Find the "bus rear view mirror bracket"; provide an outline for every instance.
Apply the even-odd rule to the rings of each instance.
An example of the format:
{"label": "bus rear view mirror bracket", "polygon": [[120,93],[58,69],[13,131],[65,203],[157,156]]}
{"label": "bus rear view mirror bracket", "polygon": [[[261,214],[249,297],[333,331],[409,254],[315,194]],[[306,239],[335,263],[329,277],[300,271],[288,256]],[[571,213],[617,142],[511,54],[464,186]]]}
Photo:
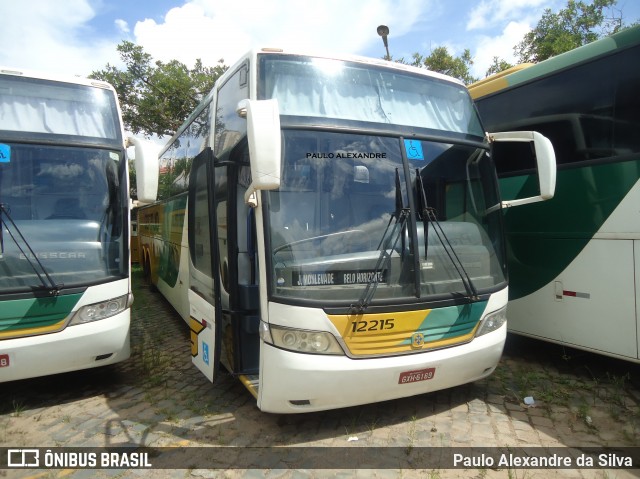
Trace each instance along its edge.
{"label": "bus rear view mirror bracket", "polygon": [[262,190],[271,190],[280,188],[281,162],[281,136],[279,110],[277,100],[246,100],[239,101],[236,111],[239,116],[247,119],[247,134],[249,149],[252,180],[245,194],[245,202],[254,208],[257,204],[256,192]]}
{"label": "bus rear view mirror bracket", "polygon": [[514,131],[510,132],[488,133],[489,142],[527,142],[532,144],[534,151],[536,162],[539,185],[539,195],[525,198],[522,198],[501,202],[502,209],[551,199],[554,195],[556,180],[556,160],[553,146],[549,139],[537,132],[531,131]]}
{"label": "bus rear view mirror bracket", "polygon": [[134,146],[137,196],[139,202],[144,203],[152,203],[156,201],[158,188],[159,170],[158,157],[159,149],[153,142],[146,140],[132,137],[128,137],[126,143],[127,147]]}

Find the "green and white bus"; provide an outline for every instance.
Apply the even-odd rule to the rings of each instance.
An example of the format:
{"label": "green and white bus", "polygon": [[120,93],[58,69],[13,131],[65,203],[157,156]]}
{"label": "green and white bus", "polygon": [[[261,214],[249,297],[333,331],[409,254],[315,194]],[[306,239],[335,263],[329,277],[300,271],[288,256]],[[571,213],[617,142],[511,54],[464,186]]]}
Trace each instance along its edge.
{"label": "green and white bus", "polygon": [[[107,83],[70,77],[59,77],[0,67],[0,382],[29,378],[111,364],[129,358],[129,332],[131,296],[129,254],[129,184],[126,150],[120,111],[115,90]],[[142,140],[129,140],[135,144],[140,199],[154,200],[157,187],[157,150],[151,151]]]}
{"label": "green and white bus", "polygon": [[[484,124],[493,129],[536,130],[548,137],[554,146],[558,165],[556,193],[552,201],[524,206],[516,212],[506,210],[505,219],[510,280],[508,331],[635,362],[640,362],[640,107],[640,28],[633,28],[534,65],[482,81],[470,87]],[[502,193],[515,197],[528,194],[535,180],[533,167],[522,162],[497,165]]]}
{"label": "green and white bus", "polygon": [[459,81],[420,69],[374,59],[324,57],[272,49],[253,51],[229,69],[161,152],[160,167],[170,178],[161,182],[167,199],[138,211],[141,262],[149,276],[190,325],[193,363],[213,382],[220,362],[252,392],[261,411],[297,413],[363,404],[424,393],[479,380],[495,371],[506,338],[505,313],[507,294],[501,203],[491,150],[494,142],[533,144],[537,151],[540,175],[539,190],[522,204],[552,197],[556,171],[552,147],[543,136],[529,132],[486,135],[466,88]]}

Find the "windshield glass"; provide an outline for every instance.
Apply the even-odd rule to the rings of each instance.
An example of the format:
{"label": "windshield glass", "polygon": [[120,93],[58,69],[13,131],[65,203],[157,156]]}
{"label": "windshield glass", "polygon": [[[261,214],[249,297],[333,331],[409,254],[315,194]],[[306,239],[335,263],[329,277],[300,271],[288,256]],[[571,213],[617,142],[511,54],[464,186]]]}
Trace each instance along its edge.
{"label": "windshield glass", "polygon": [[277,98],[281,115],[289,115],[399,125],[472,135],[480,137],[484,135],[477,113],[466,89],[463,85],[431,76],[377,65],[301,56],[268,54],[260,56],[261,99]]}
{"label": "windshield glass", "polygon": [[123,237],[123,226],[127,204],[123,201],[125,174],[122,152],[88,148],[76,148],[15,143],[1,143],[0,148],[4,158],[0,163],[0,202],[3,206],[0,245],[0,291],[5,292],[30,290],[43,286],[38,277],[43,267],[55,283],[70,287],[102,282],[115,277],[126,277],[126,264]]}
{"label": "windshield glass", "polygon": [[108,140],[119,140],[121,136],[118,122],[119,114],[117,109],[115,95],[113,91],[102,88],[4,75],[0,75],[0,130],[11,132],[25,132],[50,135],[71,135],[77,137],[90,137]]}
{"label": "windshield glass", "polygon": [[[460,263],[479,294],[505,284],[500,214],[495,174],[486,148],[382,136],[351,134],[324,131],[284,129],[283,134],[283,175],[280,189],[268,192],[268,221],[272,290],[278,297],[332,301],[374,301],[392,298],[429,298],[470,295],[460,272]],[[407,157],[409,178],[405,174],[403,155]],[[409,198],[416,207],[412,213],[409,209]]]}

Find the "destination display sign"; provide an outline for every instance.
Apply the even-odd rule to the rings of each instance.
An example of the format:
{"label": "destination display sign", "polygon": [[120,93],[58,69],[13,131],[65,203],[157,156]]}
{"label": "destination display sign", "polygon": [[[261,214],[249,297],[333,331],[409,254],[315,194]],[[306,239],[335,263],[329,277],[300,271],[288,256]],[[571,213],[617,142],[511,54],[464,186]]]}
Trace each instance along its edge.
{"label": "destination display sign", "polygon": [[297,271],[292,272],[292,286],[322,286],[362,284],[375,283],[383,283],[387,281],[386,269],[382,271],[366,270],[364,271],[327,271],[319,272]]}

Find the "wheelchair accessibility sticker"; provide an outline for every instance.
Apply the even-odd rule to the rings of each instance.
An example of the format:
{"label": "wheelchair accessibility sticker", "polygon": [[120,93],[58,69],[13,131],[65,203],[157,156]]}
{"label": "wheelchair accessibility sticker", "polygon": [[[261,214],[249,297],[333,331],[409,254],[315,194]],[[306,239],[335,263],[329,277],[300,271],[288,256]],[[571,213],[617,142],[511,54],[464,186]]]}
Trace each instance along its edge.
{"label": "wheelchair accessibility sticker", "polygon": [[425,160],[424,155],[422,147],[422,143],[418,140],[411,140],[405,139],[404,144],[407,157],[410,160]]}
{"label": "wheelchair accessibility sticker", "polygon": [[0,163],[9,163],[11,159],[11,150],[9,145],[5,144],[0,144]]}

